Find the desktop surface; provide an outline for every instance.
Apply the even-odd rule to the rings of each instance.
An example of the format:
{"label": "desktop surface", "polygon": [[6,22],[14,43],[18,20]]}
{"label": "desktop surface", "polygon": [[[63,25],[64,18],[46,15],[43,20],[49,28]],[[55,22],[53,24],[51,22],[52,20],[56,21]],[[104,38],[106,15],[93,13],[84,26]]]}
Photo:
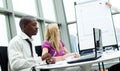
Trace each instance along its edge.
{"label": "desktop surface", "polygon": [[88,64],[92,64],[100,62],[104,62],[105,61],[119,58],[120,57],[119,53],[120,55],[120,51],[114,51],[116,52],[108,53],[108,54],[104,52],[101,57],[95,60],[90,61],[80,62],[76,63],[68,64],[66,60],[64,61],[57,62],[56,64],[40,65],[36,66],[37,69],[50,69],[63,68],[76,66],[80,66]]}
{"label": "desktop surface", "polygon": [[85,55],[79,57],[81,58],[75,58],[71,60],[68,60],[67,63],[69,64],[82,62],[95,60],[101,57],[102,56],[97,57],[96,58],[94,53],[90,53],[92,54],[89,54]]}

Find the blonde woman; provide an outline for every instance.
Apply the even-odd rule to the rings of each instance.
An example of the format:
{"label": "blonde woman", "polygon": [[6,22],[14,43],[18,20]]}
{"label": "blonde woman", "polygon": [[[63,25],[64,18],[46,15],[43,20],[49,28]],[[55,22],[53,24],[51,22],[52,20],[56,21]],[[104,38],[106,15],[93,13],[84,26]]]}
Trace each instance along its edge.
{"label": "blonde woman", "polygon": [[[64,44],[60,39],[60,34],[59,29],[57,24],[49,24],[46,26],[45,39],[45,40],[42,45],[43,50],[42,55],[44,55],[46,53],[50,53],[55,59],[57,61],[65,60],[67,56],[68,56],[70,55],[65,55],[69,53],[67,49],[63,46],[66,46]],[[78,57],[80,56],[76,54],[76,53],[74,54],[73,55],[73,56]]]}

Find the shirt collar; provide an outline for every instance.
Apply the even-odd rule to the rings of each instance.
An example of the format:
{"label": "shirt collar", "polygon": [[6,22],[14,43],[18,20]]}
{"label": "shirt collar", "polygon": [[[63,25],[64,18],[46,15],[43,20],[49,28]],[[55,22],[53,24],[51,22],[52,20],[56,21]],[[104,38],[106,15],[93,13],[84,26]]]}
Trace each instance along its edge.
{"label": "shirt collar", "polygon": [[30,39],[28,40],[33,41],[33,38],[31,38],[23,32],[21,32],[20,35],[21,38],[24,39]]}

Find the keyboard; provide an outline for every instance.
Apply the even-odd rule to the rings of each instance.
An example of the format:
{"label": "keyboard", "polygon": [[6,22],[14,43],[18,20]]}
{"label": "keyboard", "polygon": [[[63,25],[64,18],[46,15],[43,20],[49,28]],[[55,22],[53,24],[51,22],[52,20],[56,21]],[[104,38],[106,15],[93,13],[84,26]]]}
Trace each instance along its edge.
{"label": "keyboard", "polygon": [[77,63],[82,62],[89,61],[97,59],[94,55],[95,54],[87,54],[89,55],[80,56],[80,58],[75,58],[71,60],[68,60],[67,63],[69,64],[73,63]]}

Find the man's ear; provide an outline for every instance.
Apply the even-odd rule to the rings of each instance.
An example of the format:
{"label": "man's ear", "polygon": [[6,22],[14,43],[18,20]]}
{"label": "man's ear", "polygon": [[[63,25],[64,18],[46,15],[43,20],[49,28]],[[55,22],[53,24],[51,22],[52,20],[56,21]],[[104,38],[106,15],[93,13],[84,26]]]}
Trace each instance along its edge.
{"label": "man's ear", "polygon": [[21,30],[24,31],[26,27],[27,26],[23,24],[22,26],[21,24]]}

